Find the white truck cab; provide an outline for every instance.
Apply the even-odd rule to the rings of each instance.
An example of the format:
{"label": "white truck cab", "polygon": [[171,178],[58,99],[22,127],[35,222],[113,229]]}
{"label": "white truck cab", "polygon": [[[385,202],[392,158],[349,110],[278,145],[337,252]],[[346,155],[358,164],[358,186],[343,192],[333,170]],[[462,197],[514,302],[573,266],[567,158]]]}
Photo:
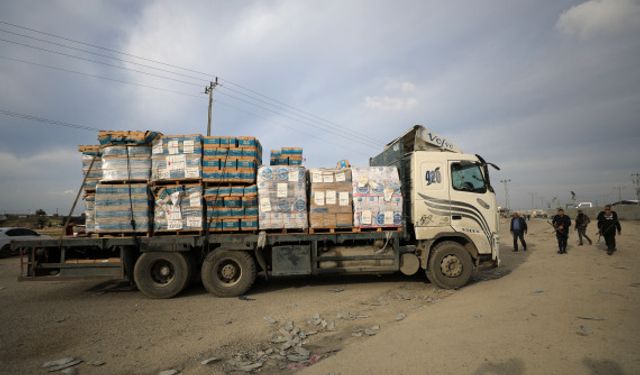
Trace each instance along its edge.
{"label": "white truck cab", "polygon": [[495,265],[499,265],[498,208],[495,193],[490,183],[488,166],[498,167],[485,161],[479,155],[465,154],[448,140],[417,124],[402,136],[389,143],[383,152],[369,161],[371,165],[393,165],[398,167],[402,184],[404,203],[404,224],[409,241],[416,244],[421,266],[427,271],[427,275],[432,282],[443,288],[459,287],[467,283],[474,265],[491,260]]}

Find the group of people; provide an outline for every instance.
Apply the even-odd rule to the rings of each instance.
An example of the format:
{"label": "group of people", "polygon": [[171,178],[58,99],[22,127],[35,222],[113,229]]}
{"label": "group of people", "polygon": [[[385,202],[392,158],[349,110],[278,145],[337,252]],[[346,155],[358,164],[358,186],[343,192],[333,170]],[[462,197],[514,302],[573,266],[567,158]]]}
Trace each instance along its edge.
{"label": "group of people", "polygon": [[[607,248],[607,254],[612,255],[616,250],[616,241],[615,236],[621,234],[621,226],[616,212],[612,210],[609,204],[597,216],[598,235],[604,237]],[[571,219],[565,214],[563,209],[558,209],[557,213],[552,219],[551,224],[554,228],[558,244],[558,254],[566,254],[569,234],[569,229],[571,226]],[[524,251],[528,250],[524,236],[527,232],[527,224],[525,219],[516,212],[513,212],[510,228],[513,237],[513,244],[514,252],[518,252],[518,239],[522,245]],[[591,246],[592,240],[586,235],[586,230],[591,220],[582,210],[579,210],[575,220],[575,229],[578,234],[579,246],[583,246],[583,237]]]}

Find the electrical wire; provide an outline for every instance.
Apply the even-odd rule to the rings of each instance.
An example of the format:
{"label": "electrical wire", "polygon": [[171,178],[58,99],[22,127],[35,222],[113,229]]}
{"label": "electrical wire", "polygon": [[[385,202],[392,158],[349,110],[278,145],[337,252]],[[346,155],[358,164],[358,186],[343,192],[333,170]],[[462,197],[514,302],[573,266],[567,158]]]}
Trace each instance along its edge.
{"label": "electrical wire", "polygon": [[33,121],[56,126],[60,126],[72,128],[80,130],[85,130],[94,132],[100,131],[100,129],[84,125],[70,123],[62,121],[54,120],[36,116],[34,115],[21,113],[0,109],[0,114],[7,116],[26,120]]}

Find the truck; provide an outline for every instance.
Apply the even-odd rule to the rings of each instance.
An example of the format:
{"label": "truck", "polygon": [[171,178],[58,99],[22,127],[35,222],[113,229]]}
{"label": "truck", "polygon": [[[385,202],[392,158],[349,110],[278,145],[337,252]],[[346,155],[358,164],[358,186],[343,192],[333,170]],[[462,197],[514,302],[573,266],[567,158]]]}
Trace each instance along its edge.
{"label": "truck", "polygon": [[474,270],[482,264],[499,265],[498,209],[495,192],[490,182],[489,167],[499,168],[476,154],[466,154],[447,139],[420,125],[416,125],[386,145],[383,151],[369,160],[370,166],[395,166],[399,173],[404,208],[401,228],[321,233],[309,231],[296,233],[259,231],[246,233],[208,233],[193,235],[181,234],[120,237],[64,237],[31,241],[13,241],[11,247],[21,252],[19,281],[98,279],[112,279],[127,280],[146,296],[152,298],[170,298],[179,294],[190,282],[200,280],[208,292],[220,297],[232,297],[246,294],[258,276],[266,278],[290,276],[337,274],[383,274],[400,272],[406,276],[422,272],[436,286],[447,289],[459,288],[468,283]]}

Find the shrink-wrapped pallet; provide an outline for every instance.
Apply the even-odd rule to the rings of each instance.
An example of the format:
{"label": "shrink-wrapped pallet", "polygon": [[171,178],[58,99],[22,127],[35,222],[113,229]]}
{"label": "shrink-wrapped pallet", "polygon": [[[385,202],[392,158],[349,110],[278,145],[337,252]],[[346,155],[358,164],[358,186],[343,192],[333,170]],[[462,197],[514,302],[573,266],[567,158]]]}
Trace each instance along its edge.
{"label": "shrink-wrapped pallet", "polygon": [[119,233],[126,232],[147,233],[150,228],[150,215],[151,199],[148,188],[146,183],[112,184],[99,183],[96,188],[95,203],[95,233]]}
{"label": "shrink-wrapped pallet", "polygon": [[258,170],[259,229],[304,229],[308,227],[306,181],[305,168],[300,166],[262,166]]}
{"label": "shrink-wrapped pallet", "polygon": [[237,137],[203,136],[203,167],[202,174],[203,180],[210,183],[255,184],[257,167],[261,165],[262,159],[262,147],[260,143],[256,138],[241,136]]}
{"label": "shrink-wrapped pallet", "polygon": [[252,231],[258,229],[258,211],[257,188],[256,184],[247,186],[224,186],[212,187],[205,189],[205,198],[207,209],[207,221],[206,225],[210,231]]}
{"label": "shrink-wrapped pallet", "polygon": [[185,185],[157,186],[154,189],[154,195],[155,199],[154,208],[154,232],[171,231],[199,231],[203,229],[203,189],[201,184],[186,184]]}
{"label": "shrink-wrapped pallet", "polygon": [[151,147],[143,145],[110,145],[102,147],[102,175],[101,182],[125,181],[149,181],[151,174]]}
{"label": "shrink-wrapped pallet", "polygon": [[193,135],[164,135],[155,139],[152,143],[152,169],[151,180],[155,182],[159,181],[193,179],[202,179],[202,136],[195,134]]}
{"label": "shrink-wrapped pallet", "polygon": [[152,131],[130,131],[108,130],[101,130],[98,134],[98,140],[101,145],[148,145],[157,137],[161,135],[161,133]]}
{"label": "shrink-wrapped pallet", "polygon": [[[95,191],[98,181],[102,178],[101,155],[100,145],[82,145],[78,147],[81,154],[83,179],[86,176],[85,182],[83,186],[83,191]],[[90,166],[92,170],[89,170]]]}
{"label": "shrink-wrapped pallet", "polygon": [[85,192],[84,198],[85,210],[85,233],[91,233],[95,232],[95,192],[88,192],[90,193]]}
{"label": "shrink-wrapped pallet", "polygon": [[350,169],[310,169],[309,174],[310,186],[309,223],[311,228],[328,228],[353,227],[352,190],[352,177]]}
{"label": "shrink-wrapped pallet", "polygon": [[352,168],[353,214],[354,226],[362,228],[389,227],[398,227],[402,225],[402,197],[400,189],[400,182],[398,172],[396,167],[370,167],[366,168]]}
{"label": "shrink-wrapped pallet", "polygon": [[303,164],[303,149],[299,147],[283,147],[280,149],[271,150],[270,165],[274,166],[277,165],[289,165],[298,166]]}

